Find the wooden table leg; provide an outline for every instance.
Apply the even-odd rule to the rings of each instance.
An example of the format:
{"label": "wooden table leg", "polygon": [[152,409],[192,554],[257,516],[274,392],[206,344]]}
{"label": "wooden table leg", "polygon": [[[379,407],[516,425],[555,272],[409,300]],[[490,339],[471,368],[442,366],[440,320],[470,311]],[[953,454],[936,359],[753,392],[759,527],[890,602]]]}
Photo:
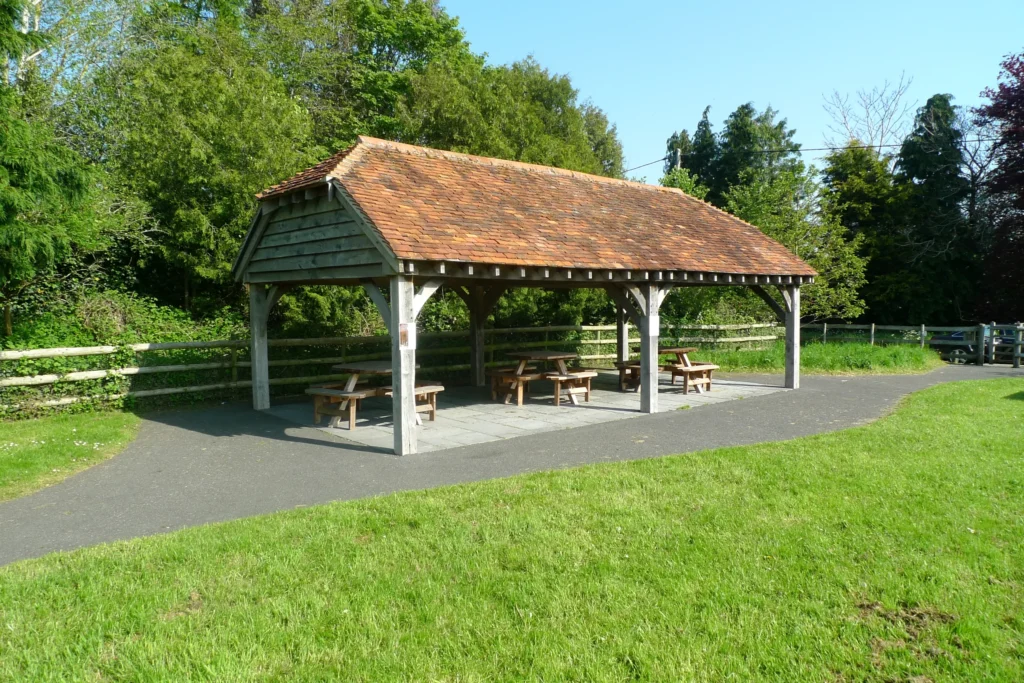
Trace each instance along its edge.
{"label": "wooden table leg", "polygon": [[[523,406],[523,393],[522,382],[518,380],[514,380],[509,389],[515,389],[517,396],[517,406]],[[528,361],[524,359],[519,361],[515,374],[518,376],[523,374],[528,363]],[[504,396],[504,403],[509,404],[512,398],[511,391]]]}
{"label": "wooden table leg", "polygon": [[[569,370],[566,362],[562,358],[555,361],[561,375],[569,375]],[[569,393],[569,399],[573,405],[579,405],[579,401],[574,393]],[[556,395],[560,387],[556,384]],[[573,386],[571,382],[569,386]]]}

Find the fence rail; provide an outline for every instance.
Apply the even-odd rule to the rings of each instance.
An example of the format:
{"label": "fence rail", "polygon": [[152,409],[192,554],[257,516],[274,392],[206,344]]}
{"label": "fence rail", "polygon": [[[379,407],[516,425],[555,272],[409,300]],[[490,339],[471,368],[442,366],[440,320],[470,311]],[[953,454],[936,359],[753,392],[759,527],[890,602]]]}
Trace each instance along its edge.
{"label": "fence rail", "polygon": [[[34,409],[67,406],[84,401],[134,399],[240,390],[251,386],[248,339],[193,342],[168,342],[20,350],[0,350],[0,414],[11,415]],[[390,358],[390,342],[387,336],[347,336],[343,337],[271,339],[268,344],[272,350],[270,386],[287,387],[343,378],[347,375],[330,373],[330,366],[345,362]],[[584,361],[595,363],[615,360],[616,325],[563,326],[494,328],[485,330],[486,363],[490,366],[503,364],[506,350],[552,348],[576,351]],[[660,333],[666,342],[756,348],[776,341],[783,330],[773,324],[691,325],[665,323]],[[468,369],[469,331],[419,333],[417,356],[425,372],[452,373]],[[629,325],[629,343],[640,343],[636,329]]]}
{"label": "fence rail", "polygon": [[[0,414],[15,414],[28,409],[65,406],[84,401],[145,398],[236,390],[251,387],[248,339],[208,341],[143,343],[139,344],[0,351]],[[952,327],[857,324],[802,324],[802,340],[809,342],[859,341],[874,344],[909,344],[978,348],[975,360],[1004,359],[1019,367],[1024,354],[1024,325]],[[294,338],[269,340],[269,347],[278,351],[270,362],[272,387],[288,387],[346,377],[326,370],[337,363],[390,358],[389,337],[346,336],[308,339]],[[488,367],[505,363],[504,352],[518,349],[552,348],[576,351],[585,362],[615,361],[616,325],[564,326],[495,328],[485,330],[485,356]],[[783,337],[784,329],[771,323],[719,325],[690,325],[665,323],[660,334],[665,343],[761,348]],[[457,362],[469,356],[469,331],[420,333],[417,355],[425,372],[446,373],[468,369],[468,363]],[[635,328],[629,325],[629,344],[639,344]],[[962,333],[959,339],[935,339],[935,335]],[[1012,337],[1012,343],[997,343],[998,333]]]}

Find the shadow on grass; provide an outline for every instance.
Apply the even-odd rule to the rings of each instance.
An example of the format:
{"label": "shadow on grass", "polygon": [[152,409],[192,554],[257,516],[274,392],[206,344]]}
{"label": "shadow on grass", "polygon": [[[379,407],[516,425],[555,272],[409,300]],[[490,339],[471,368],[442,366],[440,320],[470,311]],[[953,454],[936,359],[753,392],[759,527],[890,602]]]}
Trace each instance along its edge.
{"label": "shadow on grass", "polygon": [[1024,401],[1024,391],[1006,396],[1005,398],[1012,400]]}

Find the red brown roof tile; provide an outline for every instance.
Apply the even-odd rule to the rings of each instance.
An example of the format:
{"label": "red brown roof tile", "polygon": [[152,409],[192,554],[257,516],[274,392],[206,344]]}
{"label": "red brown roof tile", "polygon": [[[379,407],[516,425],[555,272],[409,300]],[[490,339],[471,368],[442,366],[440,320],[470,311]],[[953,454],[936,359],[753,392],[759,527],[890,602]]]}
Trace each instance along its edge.
{"label": "red brown roof tile", "polygon": [[399,259],[471,262],[514,266],[685,271],[767,275],[816,275],[811,267],[754,226],[678,190],[547,167],[436,150],[363,137],[354,146],[262,193],[262,199],[337,180],[374,226]]}

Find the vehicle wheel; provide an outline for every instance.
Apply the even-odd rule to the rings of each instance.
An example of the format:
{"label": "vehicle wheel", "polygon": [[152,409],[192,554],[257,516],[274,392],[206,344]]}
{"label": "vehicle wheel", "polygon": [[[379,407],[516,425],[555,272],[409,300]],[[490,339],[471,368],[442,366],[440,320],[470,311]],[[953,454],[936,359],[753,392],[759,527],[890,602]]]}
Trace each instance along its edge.
{"label": "vehicle wheel", "polygon": [[958,348],[949,352],[948,359],[951,364],[965,364],[968,362],[969,354],[965,349]]}

